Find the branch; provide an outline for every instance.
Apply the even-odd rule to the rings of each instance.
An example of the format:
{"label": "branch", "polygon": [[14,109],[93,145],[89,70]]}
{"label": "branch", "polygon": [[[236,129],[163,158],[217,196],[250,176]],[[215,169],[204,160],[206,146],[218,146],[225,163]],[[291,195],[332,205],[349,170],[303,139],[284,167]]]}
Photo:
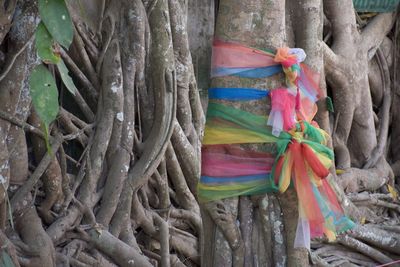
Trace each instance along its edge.
{"label": "branch", "polygon": [[334,70],[332,69],[337,69],[339,65],[339,58],[325,42],[322,42],[322,46],[324,59],[324,64],[327,72],[331,72]]}
{"label": "branch", "polygon": [[347,81],[345,73],[346,71],[344,68],[344,63],[341,57],[336,54],[335,53],[325,42],[322,42],[322,47],[324,59],[324,66],[326,74],[327,79],[330,83],[331,84],[335,84],[338,86],[342,86],[346,85]]}
{"label": "branch", "polygon": [[364,166],[363,168],[367,169],[376,165],[380,157],[384,156],[386,146],[388,137],[389,126],[390,116],[390,111],[392,99],[391,98],[391,83],[389,66],[381,48],[378,47],[376,55],[377,55],[377,61],[380,69],[384,95],[383,96],[383,103],[381,107],[380,114],[380,125],[377,146],[375,147],[371,157]]}
{"label": "branch", "polygon": [[86,89],[86,93],[88,96],[92,104],[96,104],[98,99],[98,92],[99,88],[95,88],[91,82],[86,76],[79,68],[70,56],[62,49],[61,48],[60,53],[61,55],[66,64],[70,69],[70,70],[84,86],[82,88]]}
{"label": "branch", "polygon": [[31,176],[20,188],[11,199],[11,208],[14,209],[18,202],[22,201],[26,195],[26,194],[30,192],[43,174],[47,169],[48,166],[51,162],[55,155],[55,154],[62,143],[63,139],[62,135],[58,133],[51,144],[52,153],[47,152]]}
{"label": "branch", "polygon": [[153,213],[153,217],[155,224],[158,226],[159,230],[159,237],[161,249],[161,267],[170,267],[170,255],[169,234],[169,228],[168,223],[161,218],[158,214]]}
{"label": "branch", "polygon": [[88,78],[92,84],[93,84],[97,92],[101,88],[100,84],[99,79],[91,62],[88,55],[86,50],[85,45],[78,31],[76,26],[74,24],[74,37],[75,43],[78,49],[77,49],[80,56],[81,61],[88,74]]}
{"label": "branch", "polygon": [[35,127],[24,121],[17,118],[18,117],[13,116],[10,114],[1,110],[0,111],[0,118],[10,122],[11,123],[27,131],[35,134],[43,138],[45,137],[45,135],[39,128]]}
{"label": "branch", "polygon": [[365,255],[366,255],[380,263],[384,264],[387,263],[392,262],[393,260],[384,254],[377,250],[361,242],[356,239],[353,238],[346,235],[342,237],[338,237],[338,242],[347,247],[355,250]]}
{"label": "branch", "polygon": [[32,35],[28,41],[22,46],[20,50],[17,51],[12,57],[5,67],[3,68],[4,70],[0,75],[0,81],[2,81],[7,75],[11,69],[13,65],[18,57],[26,48],[32,41],[34,39],[34,35]]}
{"label": "branch", "polygon": [[368,56],[370,60],[374,55],[376,50],[379,46],[384,38],[388,33],[392,27],[396,17],[393,13],[381,13],[373,18],[364,29],[361,34],[362,39],[360,44],[365,51],[368,51]]}
{"label": "branch", "polygon": [[380,248],[387,252],[396,253],[394,254],[399,254],[400,248],[400,238],[399,240],[400,235],[392,232],[390,232],[372,227],[361,226],[359,225],[352,230],[350,234],[353,237],[363,241],[375,247]]}
{"label": "branch", "polygon": [[158,92],[154,94],[154,99],[155,107],[153,127],[144,145],[144,150],[143,154],[136,164],[129,171],[128,181],[135,191],[144,184],[160,162],[174,129],[174,121],[176,110],[176,79],[173,65],[174,57],[172,48],[170,28],[165,29],[165,25],[169,25],[169,20],[166,3],[163,1],[157,1],[154,9],[149,16],[149,21],[151,29],[152,40],[152,63],[153,61],[152,70],[153,83]]}
{"label": "branch", "polygon": [[[60,111],[59,112],[60,116],[65,116],[70,120],[71,120],[73,124],[74,124],[80,128],[85,128],[88,124],[82,120],[80,119],[72,113],[66,110],[62,107],[60,107]],[[91,131],[87,131],[86,134],[89,135],[93,132]]]}
{"label": "branch", "polygon": [[393,198],[390,194],[374,193],[370,194],[365,191],[362,193],[355,194],[351,194],[347,197],[353,202],[368,201],[373,199],[378,200],[392,200]]}
{"label": "branch", "polygon": [[1,12],[0,18],[1,22],[0,37],[0,43],[3,43],[5,37],[10,30],[11,26],[12,26],[13,14],[15,13],[15,9],[17,4],[17,0],[7,1],[8,3],[7,7],[5,7],[5,0],[1,0],[0,2]]}
{"label": "branch", "polygon": [[187,183],[186,178],[182,171],[180,163],[177,158],[176,152],[175,152],[171,142],[170,142],[166,151],[165,157],[169,178],[172,185],[176,192],[176,196],[180,206],[188,210],[191,210],[197,214],[201,213],[198,205],[193,194],[190,190]]}
{"label": "branch", "polygon": [[99,229],[94,229],[89,231],[90,236],[94,246],[112,259],[120,266],[137,266],[150,267],[152,266],[148,260],[146,256],[142,255],[135,249],[131,247],[114,236],[105,230]]}
{"label": "branch", "polygon": [[177,120],[174,120],[174,128],[173,133],[171,137],[171,142],[180,166],[189,187],[192,192],[196,192],[196,186],[198,179],[200,176],[200,166],[198,163],[199,161],[196,150],[190,143]]}
{"label": "branch", "polygon": [[346,57],[353,58],[354,54],[352,48],[355,42],[357,33],[356,28],[356,23],[352,1],[342,0],[333,1],[329,0],[323,0],[323,7],[326,15],[330,22],[332,27],[333,41],[332,49],[338,54],[342,55]]}

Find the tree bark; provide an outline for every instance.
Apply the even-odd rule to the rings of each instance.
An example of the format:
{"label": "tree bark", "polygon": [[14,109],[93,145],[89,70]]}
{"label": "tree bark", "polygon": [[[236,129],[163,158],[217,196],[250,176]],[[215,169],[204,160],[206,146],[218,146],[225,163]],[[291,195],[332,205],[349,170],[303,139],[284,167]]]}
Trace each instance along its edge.
{"label": "tree bark", "polygon": [[[275,196],[253,197],[251,201],[248,197],[242,197],[206,204],[204,209],[208,211],[212,220],[204,220],[204,248],[202,252],[205,266],[261,266],[265,264],[265,260],[275,266],[308,266],[307,251],[293,248],[297,222],[293,215],[298,214],[297,205],[297,199],[294,190],[290,190],[277,199]],[[237,42],[244,45],[257,48],[268,48],[273,49],[285,46],[293,46],[293,43],[288,44],[286,30],[292,30],[291,26],[286,24],[285,9],[285,3],[281,1],[276,2],[264,1],[220,1],[216,26],[215,38],[226,41]],[[271,89],[285,85],[285,77],[280,74],[264,79],[251,79],[228,77],[211,79],[211,87],[249,87],[263,89]],[[252,101],[251,105],[244,103],[230,103],[228,104],[256,114],[267,115],[270,110],[270,102],[261,101]],[[271,229],[262,231],[266,247],[272,247],[272,254],[266,259],[257,254],[259,240],[251,239],[252,233],[258,225]],[[260,149],[263,145],[244,145],[248,149]],[[224,210],[223,219],[216,215],[217,210]],[[314,64],[322,69],[321,52],[319,62]],[[262,209],[263,204],[269,208]],[[211,258],[204,255],[214,255]],[[240,221],[240,226],[235,225]],[[255,216],[258,212],[261,216]],[[267,201],[267,205],[262,203]]]}

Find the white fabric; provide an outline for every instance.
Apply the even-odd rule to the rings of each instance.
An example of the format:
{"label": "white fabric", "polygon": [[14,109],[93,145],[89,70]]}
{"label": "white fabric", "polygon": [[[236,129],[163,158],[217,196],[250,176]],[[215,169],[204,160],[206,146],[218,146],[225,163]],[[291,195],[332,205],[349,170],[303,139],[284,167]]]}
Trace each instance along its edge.
{"label": "white fabric", "polygon": [[296,235],[294,245],[295,248],[300,247],[304,247],[310,250],[310,227],[308,221],[303,219],[299,218],[297,226]]}
{"label": "white fabric", "polygon": [[297,63],[300,63],[304,61],[306,57],[306,54],[304,50],[300,48],[290,48],[288,53],[292,55],[296,55],[297,59]]}
{"label": "white fabric", "polygon": [[279,111],[271,111],[268,118],[267,125],[272,126],[272,134],[275,136],[279,137],[280,134],[283,129],[283,121],[282,112],[278,110]]}

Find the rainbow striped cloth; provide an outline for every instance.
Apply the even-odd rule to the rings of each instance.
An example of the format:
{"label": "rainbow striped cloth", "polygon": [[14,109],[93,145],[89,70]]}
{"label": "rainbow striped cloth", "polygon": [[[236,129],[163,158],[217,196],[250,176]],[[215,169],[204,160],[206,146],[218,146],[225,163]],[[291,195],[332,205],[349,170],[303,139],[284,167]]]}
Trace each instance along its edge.
{"label": "rainbow striped cloth", "polygon": [[[263,90],[252,88],[210,88],[209,93],[209,102],[202,151],[202,173],[198,186],[199,201],[204,202],[244,195],[252,195],[273,192],[285,192],[289,186],[294,186],[299,200],[299,215],[295,246],[310,248],[310,238],[324,235],[330,240],[334,240],[337,234],[352,228],[355,224],[346,217],[329,182],[326,178],[334,156],[332,151],[326,145],[329,136],[311,120],[316,111],[315,102],[320,94],[314,74],[308,68],[305,72],[297,57],[302,53],[293,54],[287,49],[283,51],[278,49],[276,53],[246,47],[238,44],[216,41],[213,48],[212,76],[217,77],[233,75],[248,78],[268,77],[283,71],[286,75],[288,87],[277,90]],[[263,99],[271,101],[272,110],[269,116],[260,116],[235,107],[234,103],[238,101],[243,102]],[[259,151],[244,148],[243,144],[263,144]],[[279,52],[281,58],[276,59]]]}

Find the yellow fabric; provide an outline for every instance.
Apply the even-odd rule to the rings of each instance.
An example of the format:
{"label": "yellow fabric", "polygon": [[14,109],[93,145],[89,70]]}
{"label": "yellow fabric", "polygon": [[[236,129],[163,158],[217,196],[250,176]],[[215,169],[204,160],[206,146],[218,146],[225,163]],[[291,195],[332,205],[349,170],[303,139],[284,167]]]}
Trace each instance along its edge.
{"label": "yellow fabric", "polygon": [[212,126],[206,125],[205,130],[203,141],[203,145],[225,144],[229,144],[252,143],[258,143],[275,142],[278,140],[276,137],[264,135],[264,134],[245,129],[243,129],[232,127],[224,127]]}

